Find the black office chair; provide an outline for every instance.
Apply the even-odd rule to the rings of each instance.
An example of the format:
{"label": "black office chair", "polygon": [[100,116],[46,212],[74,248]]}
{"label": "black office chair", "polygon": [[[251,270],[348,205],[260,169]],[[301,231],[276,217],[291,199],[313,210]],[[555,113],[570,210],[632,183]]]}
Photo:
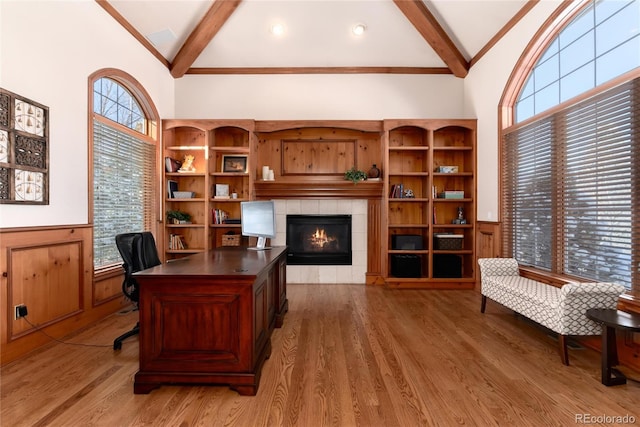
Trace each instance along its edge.
{"label": "black office chair", "polygon": [[[153,235],[149,232],[136,232],[134,233],[126,233],[120,234],[115,237],[116,245],[120,253],[123,260],[123,267],[125,271],[125,275],[122,286],[122,290],[125,296],[137,306],[139,301],[139,293],[138,284],[132,274],[161,264],[157,251],[155,241]],[[139,333],[139,321],[133,329],[116,338],[113,345],[114,350],[119,350],[122,346],[122,341],[129,337]]]}

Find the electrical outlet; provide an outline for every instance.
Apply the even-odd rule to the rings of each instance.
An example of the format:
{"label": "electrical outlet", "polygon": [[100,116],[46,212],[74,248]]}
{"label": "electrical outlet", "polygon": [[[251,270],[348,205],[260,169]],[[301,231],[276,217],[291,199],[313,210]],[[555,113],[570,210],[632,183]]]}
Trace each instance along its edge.
{"label": "electrical outlet", "polygon": [[19,304],[14,307],[14,315],[15,313],[14,319],[18,319],[27,315],[27,309],[26,305],[23,304]]}

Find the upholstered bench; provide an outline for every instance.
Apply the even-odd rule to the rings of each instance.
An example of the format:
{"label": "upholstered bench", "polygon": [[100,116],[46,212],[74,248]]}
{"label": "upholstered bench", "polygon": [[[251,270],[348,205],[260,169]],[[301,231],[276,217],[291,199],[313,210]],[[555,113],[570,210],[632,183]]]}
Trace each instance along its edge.
{"label": "upholstered bench", "polygon": [[557,333],[559,340],[561,360],[565,365],[569,364],[566,340],[567,336],[599,335],[602,327],[585,316],[586,310],[590,308],[616,308],[619,295],[626,291],[623,286],[610,283],[570,283],[558,287],[520,276],[518,262],[512,258],[482,258],[478,260],[481,276],[481,313],[485,312],[487,298],[499,303]]}

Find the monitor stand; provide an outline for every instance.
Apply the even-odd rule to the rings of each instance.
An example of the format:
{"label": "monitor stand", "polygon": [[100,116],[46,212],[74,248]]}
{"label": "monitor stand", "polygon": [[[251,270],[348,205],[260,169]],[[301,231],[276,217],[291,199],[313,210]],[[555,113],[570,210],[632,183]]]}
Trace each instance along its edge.
{"label": "monitor stand", "polygon": [[264,250],[268,250],[272,249],[271,247],[267,246],[266,245],[266,237],[258,237],[256,246],[254,247],[248,247],[249,250],[254,250],[259,251]]}

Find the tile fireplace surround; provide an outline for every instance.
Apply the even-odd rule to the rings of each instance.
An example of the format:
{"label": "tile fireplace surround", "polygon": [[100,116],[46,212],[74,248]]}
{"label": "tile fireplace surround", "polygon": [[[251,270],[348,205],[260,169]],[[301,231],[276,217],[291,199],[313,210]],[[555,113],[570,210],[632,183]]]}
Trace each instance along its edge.
{"label": "tile fireplace surround", "polygon": [[367,200],[362,199],[300,200],[275,200],[277,237],[271,241],[273,245],[286,245],[286,214],[341,214],[352,215],[352,265],[329,265],[325,266],[311,265],[287,265],[287,283],[318,284],[345,283],[352,284],[366,284],[367,256]]}

